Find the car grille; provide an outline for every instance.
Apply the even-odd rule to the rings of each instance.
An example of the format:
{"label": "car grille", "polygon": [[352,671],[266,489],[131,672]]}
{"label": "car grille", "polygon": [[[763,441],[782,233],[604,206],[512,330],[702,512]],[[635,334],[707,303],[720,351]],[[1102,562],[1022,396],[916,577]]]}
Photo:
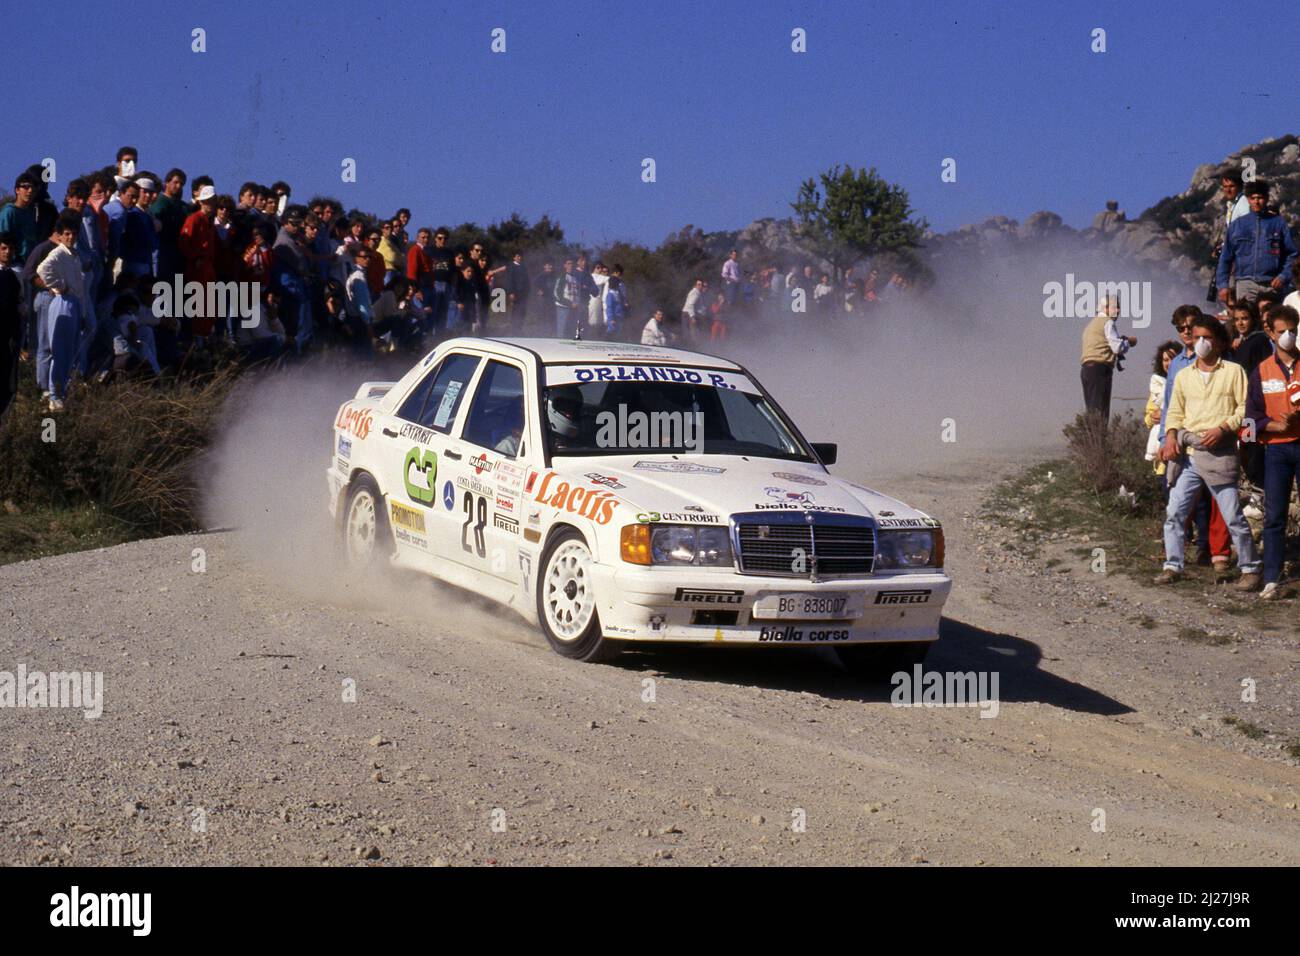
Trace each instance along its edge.
{"label": "car grille", "polygon": [[[871,574],[875,550],[875,533],[872,524],[865,518],[803,511],[786,513],[752,513],[733,515],[733,541],[740,573],[805,578]],[[794,570],[798,556],[795,549],[803,550],[803,571]]]}

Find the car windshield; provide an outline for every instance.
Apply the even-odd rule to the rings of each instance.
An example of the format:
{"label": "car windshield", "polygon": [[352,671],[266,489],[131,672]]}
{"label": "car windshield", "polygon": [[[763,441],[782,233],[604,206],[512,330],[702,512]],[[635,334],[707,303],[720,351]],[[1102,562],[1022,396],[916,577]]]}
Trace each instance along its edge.
{"label": "car windshield", "polygon": [[688,454],[743,455],[795,461],[815,461],[772,404],[745,375],[733,372],[717,373],[692,369],[607,366],[598,368],[595,374],[584,374],[584,369],[548,367],[544,403],[550,446],[554,456],[573,456],[675,453]]}

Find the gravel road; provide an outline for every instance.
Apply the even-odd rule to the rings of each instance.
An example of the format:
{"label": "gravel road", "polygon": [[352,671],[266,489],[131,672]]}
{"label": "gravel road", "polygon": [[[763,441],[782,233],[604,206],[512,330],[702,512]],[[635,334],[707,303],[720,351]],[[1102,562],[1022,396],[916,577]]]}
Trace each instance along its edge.
{"label": "gravel road", "polygon": [[[994,462],[975,462],[940,474],[868,476],[867,483],[928,510],[944,520],[955,589],[927,669],[998,672],[1001,708],[989,719],[976,708],[895,708],[889,684],[863,685],[842,672],[828,651],[661,648],[631,652],[611,666],[561,660],[524,622],[471,596],[406,576],[382,588],[333,574],[311,535],[292,567],[269,563],[247,531],[175,537],[0,567],[0,669],[102,671],[103,715],[93,720],[72,709],[0,709],[0,864],[794,864],[1132,864],[1295,865],[1300,862],[1300,771],[1281,746],[1300,734],[1297,634],[1235,626],[1240,639],[1226,646],[1185,642],[1176,631],[1190,610],[1116,576],[1093,576],[1082,558],[1048,573],[1019,558],[977,514],[980,500],[1002,473]],[[1253,740],[1222,720],[1231,715],[1270,731]],[[1241,681],[1255,680],[1257,701],[1243,704]]]}

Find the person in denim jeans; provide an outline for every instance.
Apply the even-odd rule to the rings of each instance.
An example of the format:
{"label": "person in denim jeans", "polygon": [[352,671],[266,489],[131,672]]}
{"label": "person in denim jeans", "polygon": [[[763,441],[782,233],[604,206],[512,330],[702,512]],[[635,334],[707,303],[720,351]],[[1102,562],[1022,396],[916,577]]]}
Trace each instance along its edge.
{"label": "person in denim jeans", "polygon": [[1300,382],[1295,373],[1300,354],[1297,344],[1297,331],[1300,315],[1294,307],[1282,306],[1270,311],[1266,330],[1275,347],[1274,354],[1261,362],[1250,376],[1247,395],[1246,418],[1254,425],[1254,434],[1264,449],[1265,514],[1263,532],[1263,600],[1272,600],[1279,596],[1278,586],[1283,564],[1286,528],[1291,491],[1300,478]]}
{"label": "person in denim jeans", "polygon": [[1247,382],[1243,367],[1221,358],[1228,344],[1227,333],[1216,318],[1202,315],[1192,321],[1192,333],[1197,361],[1177,374],[1166,416],[1166,437],[1159,455],[1169,463],[1171,488],[1164,529],[1166,557],[1163,570],[1155,579],[1155,584],[1168,584],[1180,578],[1184,568],[1185,524],[1197,490],[1204,485],[1214,495],[1237,550],[1242,575],[1235,587],[1248,592],[1260,587],[1260,563],[1251,532],[1240,509],[1237,484],[1236,433],[1245,418]]}

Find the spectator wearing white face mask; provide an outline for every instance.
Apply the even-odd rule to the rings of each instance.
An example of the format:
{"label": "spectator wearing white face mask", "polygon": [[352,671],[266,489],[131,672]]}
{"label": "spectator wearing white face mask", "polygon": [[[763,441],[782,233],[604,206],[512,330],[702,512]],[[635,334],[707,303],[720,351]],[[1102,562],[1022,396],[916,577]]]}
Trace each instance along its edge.
{"label": "spectator wearing white face mask", "polygon": [[1297,347],[1297,327],[1300,322],[1300,313],[1286,305],[1269,311],[1266,330],[1275,347],[1274,354],[1261,361],[1249,378],[1245,417],[1253,422],[1256,440],[1264,447],[1263,589],[1260,599],[1271,600],[1279,596],[1278,585],[1283,565],[1286,527],[1291,491],[1300,478],[1300,376],[1296,375],[1300,351]]}

